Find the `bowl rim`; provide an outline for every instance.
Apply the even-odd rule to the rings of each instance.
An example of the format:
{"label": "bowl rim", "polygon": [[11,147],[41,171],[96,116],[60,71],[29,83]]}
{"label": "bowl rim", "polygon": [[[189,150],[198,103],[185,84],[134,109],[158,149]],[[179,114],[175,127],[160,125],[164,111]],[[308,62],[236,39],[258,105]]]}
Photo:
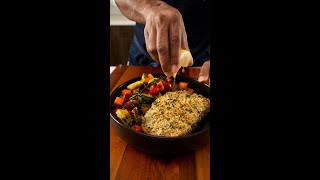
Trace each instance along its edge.
{"label": "bowl rim", "polygon": [[[138,135],[146,136],[145,137],[154,139],[171,140],[181,140],[186,139],[206,133],[208,131],[210,131],[210,125],[209,127],[197,132],[182,136],[166,137],[168,136],[157,136],[144,133],[138,132],[126,126],[117,120],[116,116],[115,118],[112,112],[112,103],[110,98],[110,116],[112,117],[111,119],[117,123],[119,125],[124,128]],[[126,81],[117,87],[111,92],[110,97],[114,95],[116,92],[116,91],[120,89],[128,83],[128,82],[133,80],[139,78],[139,76],[137,77],[135,77],[127,81]],[[184,76],[182,77],[188,78],[192,80],[196,81],[196,79],[192,77],[188,76]],[[205,88],[211,88],[207,85],[199,82],[199,83],[204,85],[202,86]],[[152,75],[157,76],[163,75],[165,74],[154,74]],[[182,75],[178,75],[177,73],[177,77]],[[209,118],[208,116],[208,120],[212,120]],[[211,125],[211,122],[210,123]]]}

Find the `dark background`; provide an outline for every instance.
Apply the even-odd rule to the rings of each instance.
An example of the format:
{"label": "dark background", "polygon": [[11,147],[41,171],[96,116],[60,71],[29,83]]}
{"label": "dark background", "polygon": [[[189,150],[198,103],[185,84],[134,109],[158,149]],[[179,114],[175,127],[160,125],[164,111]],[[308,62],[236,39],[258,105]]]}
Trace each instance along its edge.
{"label": "dark background", "polygon": [[[109,177],[109,145],[108,120],[109,66],[109,1],[15,2],[13,4],[4,6],[10,11],[5,13],[3,24],[4,48],[3,69],[7,71],[4,76],[3,89],[8,91],[4,94],[8,100],[3,100],[6,107],[3,122],[9,124],[1,126],[7,130],[2,146],[8,159],[5,171],[13,178],[20,176],[35,179],[63,178],[72,179],[104,179]],[[317,50],[316,28],[316,11],[310,6],[292,3],[240,1],[242,2],[215,2],[212,6],[211,42],[213,93],[216,105],[212,135],[212,177],[218,179],[238,179],[285,178],[311,175],[313,169],[308,160],[312,159],[311,151],[315,149],[311,139],[316,135],[312,123],[316,118],[312,114],[312,110],[317,108],[310,101],[316,102],[312,92],[317,92],[313,86],[317,83],[314,67],[310,60],[319,59],[312,55],[313,50]]]}
{"label": "dark background", "polygon": [[134,26],[129,25],[131,26],[110,26],[110,65],[112,66],[123,65],[127,65],[128,59],[128,54],[130,46],[134,36]]}

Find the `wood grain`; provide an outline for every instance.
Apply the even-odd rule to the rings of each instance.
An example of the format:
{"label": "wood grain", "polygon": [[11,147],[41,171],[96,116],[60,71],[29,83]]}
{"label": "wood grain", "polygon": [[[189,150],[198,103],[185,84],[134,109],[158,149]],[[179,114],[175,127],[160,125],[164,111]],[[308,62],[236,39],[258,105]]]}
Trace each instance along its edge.
{"label": "wood grain", "polygon": [[127,145],[122,139],[118,137],[111,126],[112,126],[110,121],[110,159],[110,179],[114,179],[118,170],[124,153]]}
{"label": "wood grain", "polygon": [[[151,180],[155,179],[168,180],[197,180],[195,179],[203,180],[210,179],[210,144],[194,152],[176,155],[153,155],[142,152],[128,145],[122,140],[118,136],[110,124],[110,179],[123,180]],[[110,90],[114,89],[123,83],[135,77],[140,77],[144,73],[159,74],[163,71],[158,67],[132,66],[125,67],[117,67],[111,75],[110,84]],[[185,73],[182,75],[187,75],[197,79],[201,69],[195,68],[185,68]],[[177,74],[181,74],[181,70],[180,72]]]}
{"label": "wood grain", "polygon": [[[197,179],[210,179],[210,143],[209,143],[204,147],[195,152],[196,172]],[[207,173],[202,173],[204,172],[209,172]]]}
{"label": "wood grain", "polygon": [[110,92],[112,92],[113,88],[116,87],[118,86],[115,86],[118,81],[121,77],[121,76],[125,71],[127,68],[127,66],[117,66],[111,74],[110,77]]}
{"label": "wood grain", "polygon": [[[116,179],[170,179],[174,180],[178,179],[191,180],[196,179],[194,172],[195,172],[195,164],[194,153],[190,153],[181,155],[174,155],[169,156],[159,155],[152,155],[143,153],[129,146],[128,146],[117,175]],[[130,169],[130,173],[127,173],[128,169]]]}

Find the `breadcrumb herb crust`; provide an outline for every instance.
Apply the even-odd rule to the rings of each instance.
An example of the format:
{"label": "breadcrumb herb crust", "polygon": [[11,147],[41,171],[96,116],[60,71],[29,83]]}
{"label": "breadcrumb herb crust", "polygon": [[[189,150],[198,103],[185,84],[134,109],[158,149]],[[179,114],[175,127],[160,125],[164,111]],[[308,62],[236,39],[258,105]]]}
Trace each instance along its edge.
{"label": "breadcrumb herb crust", "polygon": [[190,95],[185,91],[175,91],[173,92],[169,92],[162,96],[156,99],[152,104],[151,108],[147,111],[145,115],[142,119],[142,123],[141,125],[144,132],[151,135],[172,137],[173,136],[181,136],[186,135],[192,132],[196,127],[199,122],[209,113],[210,109],[210,100],[200,94],[194,93]]}

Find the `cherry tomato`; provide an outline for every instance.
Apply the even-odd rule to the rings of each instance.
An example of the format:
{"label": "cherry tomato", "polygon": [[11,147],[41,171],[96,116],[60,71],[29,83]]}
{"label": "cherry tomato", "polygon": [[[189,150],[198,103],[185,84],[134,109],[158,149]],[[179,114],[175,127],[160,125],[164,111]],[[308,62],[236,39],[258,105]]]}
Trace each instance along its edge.
{"label": "cherry tomato", "polygon": [[142,132],[142,130],[141,126],[140,126],[136,124],[135,124],[131,126],[132,129],[138,132]]}
{"label": "cherry tomato", "polygon": [[165,82],[164,80],[163,84],[165,89],[168,90],[172,90],[172,83],[170,82]]}
{"label": "cherry tomato", "polygon": [[155,85],[151,85],[149,90],[149,94],[154,95],[158,94],[160,90],[159,91],[159,87],[158,89]]}

